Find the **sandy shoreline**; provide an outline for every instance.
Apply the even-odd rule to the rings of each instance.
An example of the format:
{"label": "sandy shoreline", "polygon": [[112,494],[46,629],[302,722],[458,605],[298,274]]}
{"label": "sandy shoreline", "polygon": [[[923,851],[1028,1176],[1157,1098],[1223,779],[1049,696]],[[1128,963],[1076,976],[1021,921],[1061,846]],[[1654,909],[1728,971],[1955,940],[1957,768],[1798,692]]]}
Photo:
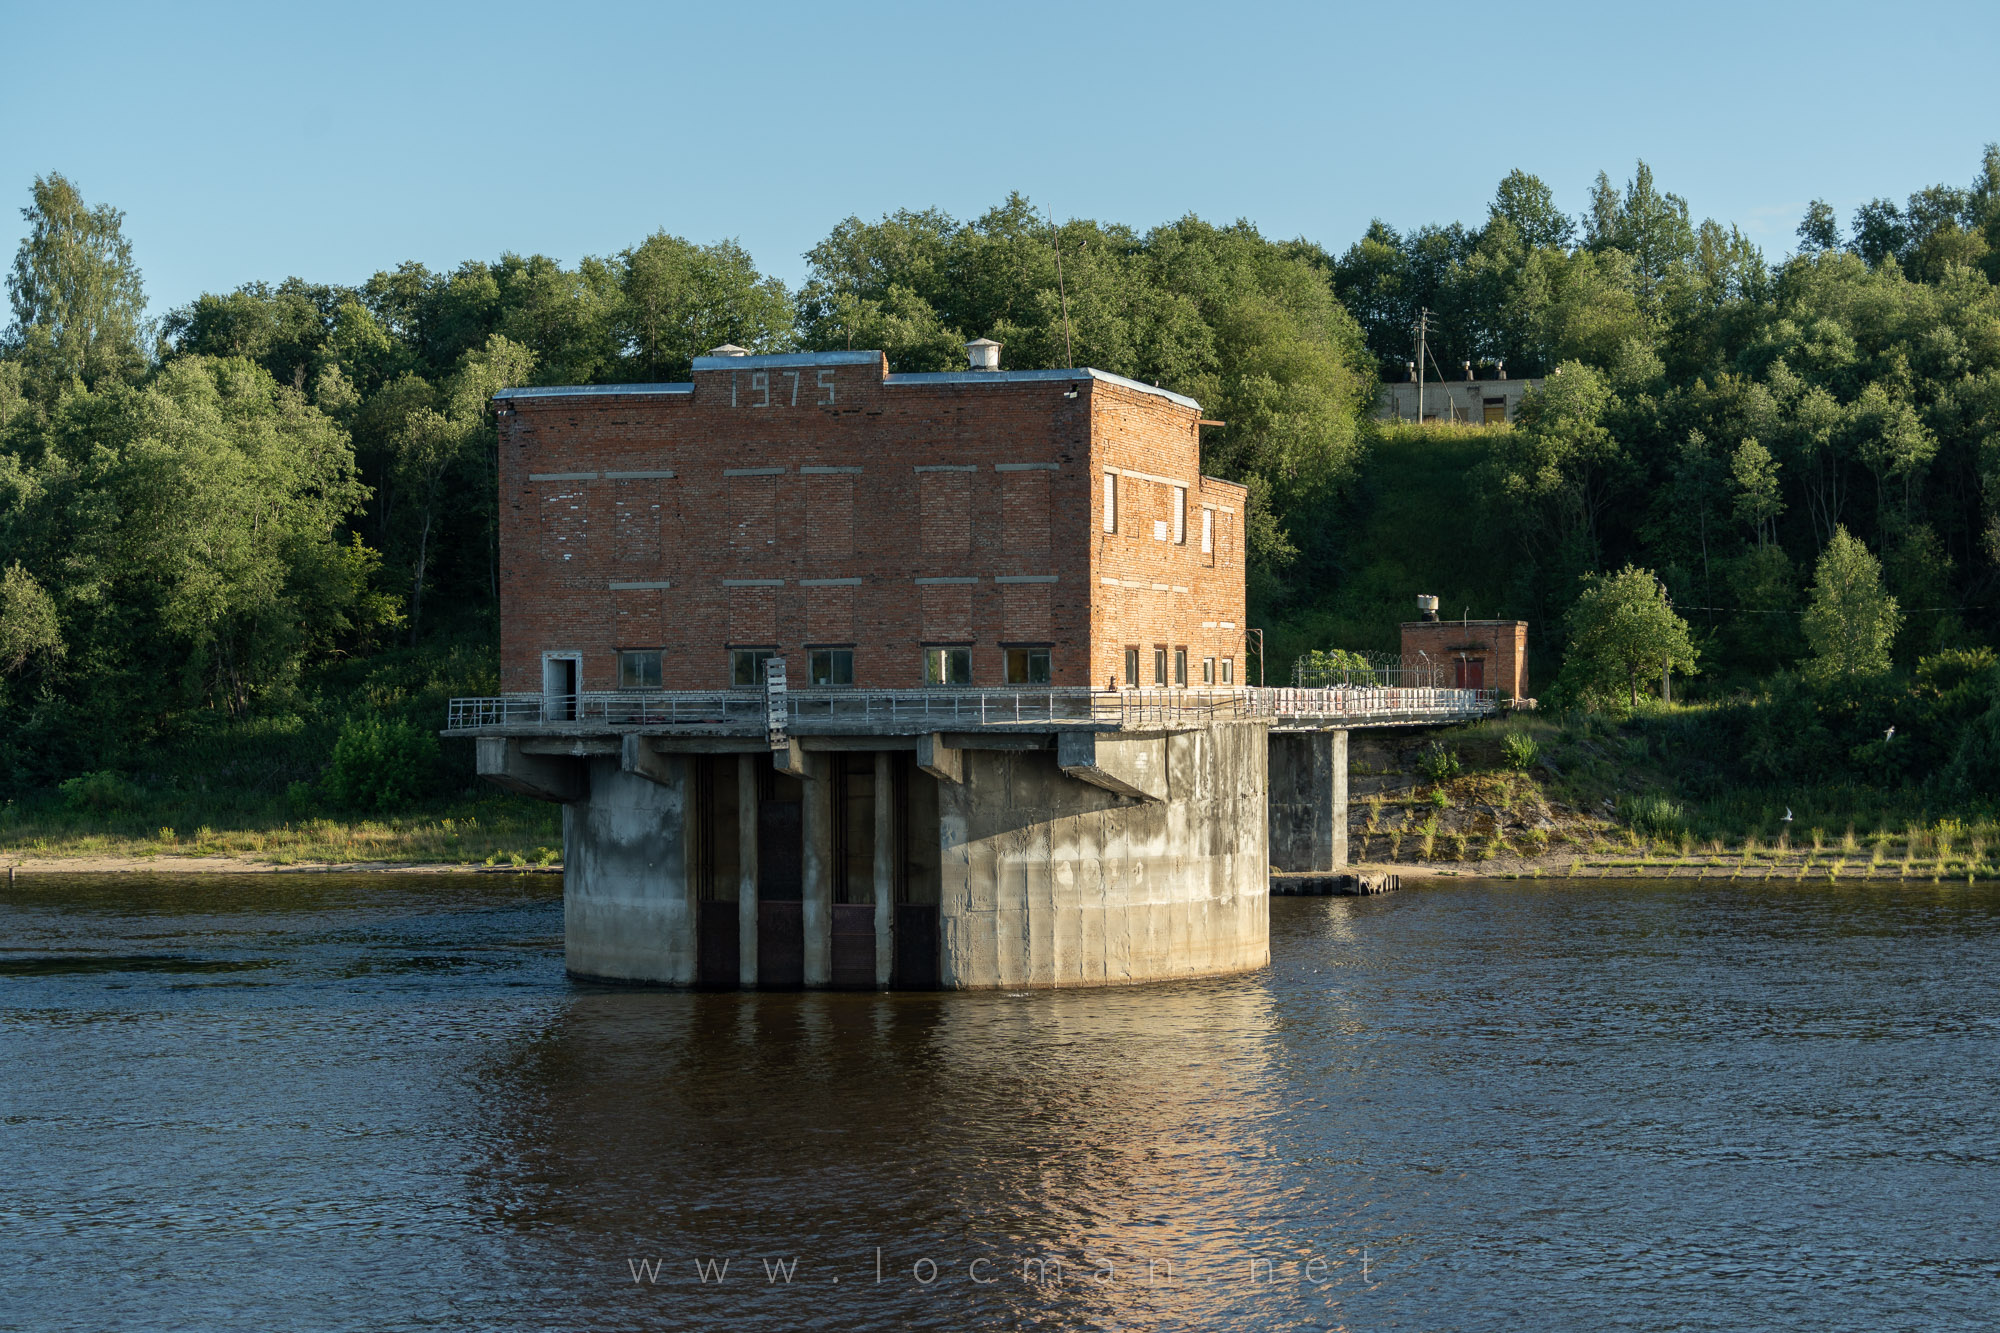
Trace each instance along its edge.
{"label": "sandy shoreline", "polygon": [[484,874],[561,873],[560,864],[547,867],[430,862],[369,861],[365,862],[326,862],[304,861],[285,863],[240,856],[129,856],[19,857],[0,855],[0,867],[17,874],[113,874],[117,873],[194,874],[317,873],[447,873]]}

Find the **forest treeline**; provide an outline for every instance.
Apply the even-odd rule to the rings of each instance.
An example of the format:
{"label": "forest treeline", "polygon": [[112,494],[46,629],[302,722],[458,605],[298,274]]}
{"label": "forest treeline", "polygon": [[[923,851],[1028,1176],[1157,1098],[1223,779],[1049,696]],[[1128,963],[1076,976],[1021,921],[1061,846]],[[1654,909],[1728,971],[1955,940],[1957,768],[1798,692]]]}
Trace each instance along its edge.
{"label": "forest treeline", "polygon": [[[1304,627],[1367,555],[1351,546],[1379,383],[1408,374],[1417,312],[1430,311],[1427,376],[1546,376],[1515,428],[1482,436],[1478,508],[1407,542],[1479,541],[1507,573],[1498,603],[1475,611],[1531,619],[1543,663],[1559,659],[1590,577],[1640,567],[1690,629],[1699,691],[1767,693],[1812,653],[1804,631],[1823,555],[1844,536],[1860,543],[1895,610],[1889,662],[1908,681],[1920,662],[1953,651],[1979,673],[2000,616],[2000,149],[1989,147],[1971,182],[1864,205],[1844,226],[1823,203],[1806,210],[1794,254],[1772,261],[1732,226],[1700,221],[1641,164],[1622,188],[1600,174],[1581,217],[1565,215],[1546,184],[1518,170],[1501,181],[1485,218],[1400,233],[1378,222],[1342,252],[1189,217],[1149,229],[1046,216],[1015,195],[970,222],[927,209],[845,221],[809,252],[806,281],[791,291],[732,241],[701,245],[663,232],[576,265],[513,253],[439,272],[410,262],[347,286],[288,279],[205,295],[151,323],[121,214],[57,174],[35,180],[8,288],[13,318],[0,345],[0,783],[19,793],[86,771],[140,772],[150,754],[216,730],[307,718],[322,734],[365,712],[423,716],[445,692],[491,687],[496,571],[493,390],[513,384],[673,381],[707,348],[883,348],[898,371],[954,367],[971,337],[1001,340],[1008,367],[1091,365],[1193,395],[1224,427],[1205,434],[1205,470],[1249,484],[1253,623]],[[325,759],[310,745],[291,745],[299,772]]]}

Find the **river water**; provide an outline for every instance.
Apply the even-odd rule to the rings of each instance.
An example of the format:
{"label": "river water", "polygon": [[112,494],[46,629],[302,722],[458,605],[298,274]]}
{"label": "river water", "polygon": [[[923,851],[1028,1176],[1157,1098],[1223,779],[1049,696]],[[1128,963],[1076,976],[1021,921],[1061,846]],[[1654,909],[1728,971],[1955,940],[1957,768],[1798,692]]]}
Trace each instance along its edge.
{"label": "river water", "polygon": [[550,876],[27,877],[0,898],[0,1329],[408,1329],[1867,1329],[1992,1327],[2000,1311],[2000,898],[1994,886],[1889,888],[1549,882],[1422,887],[1384,898],[1274,901],[1272,967],[1247,978],[1097,992],[786,996],[623,991],[569,983],[561,970],[559,887]]}

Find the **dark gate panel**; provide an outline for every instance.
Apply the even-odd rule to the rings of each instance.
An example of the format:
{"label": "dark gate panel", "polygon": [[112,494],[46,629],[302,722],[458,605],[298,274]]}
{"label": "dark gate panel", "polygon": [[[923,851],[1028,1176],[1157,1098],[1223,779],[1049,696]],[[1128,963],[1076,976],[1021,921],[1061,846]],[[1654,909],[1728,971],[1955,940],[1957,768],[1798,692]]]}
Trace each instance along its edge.
{"label": "dark gate panel", "polygon": [[760,899],[796,901],[802,897],[802,805],[795,801],[762,801],[758,807],[758,874]]}
{"label": "dark gate panel", "polygon": [[1456,664],[1456,687],[1466,689],[1484,689],[1484,658],[1459,658]]}
{"label": "dark gate panel", "polygon": [[873,988],[875,984],[875,965],[874,908],[872,904],[834,903],[832,907],[831,970],[830,984],[837,988]]}
{"label": "dark gate panel", "polygon": [[938,942],[939,910],[936,904],[897,904],[895,910],[893,941],[894,951],[893,983],[897,989],[935,989],[939,983]]}
{"label": "dark gate panel", "polygon": [[758,984],[761,989],[801,988],[804,983],[803,903],[796,898],[789,900],[760,900],[758,907],[759,925],[758,948]]}
{"label": "dark gate panel", "polygon": [[739,904],[734,901],[703,900],[698,903],[697,984],[706,987],[732,987],[739,984],[740,934]]}

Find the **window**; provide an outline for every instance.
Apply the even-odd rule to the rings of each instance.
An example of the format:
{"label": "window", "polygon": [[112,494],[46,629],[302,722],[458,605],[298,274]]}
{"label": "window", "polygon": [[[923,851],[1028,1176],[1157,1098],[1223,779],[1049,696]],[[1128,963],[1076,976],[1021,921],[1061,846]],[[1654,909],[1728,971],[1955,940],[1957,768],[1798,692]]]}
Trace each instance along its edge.
{"label": "window", "polygon": [[1005,682],[1010,685],[1044,685],[1050,683],[1050,651],[1046,648],[1007,648],[1005,652]]}
{"label": "window", "polygon": [[1173,488],[1173,506],[1172,519],[1174,544],[1186,544],[1186,488],[1177,486]]}
{"label": "window", "polygon": [[620,690],[656,689],[661,687],[661,655],[659,650],[626,650],[619,653],[619,686]]}
{"label": "window", "polygon": [[1117,473],[1106,471],[1103,476],[1103,532],[1114,533],[1118,531],[1117,496]]}
{"label": "window", "polygon": [[971,651],[969,647],[926,648],[925,655],[925,672],[926,684],[936,686],[955,686],[970,685],[972,680]]}
{"label": "window", "polygon": [[1205,554],[1212,554],[1214,547],[1214,523],[1215,511],[1205,507],[1202,511],[1201,536],[1201,552]]}
{"label": "window", "polygon": [[741,688],[762,688],[765,684],[765,665],[776,654],[773,648],[739,648],[730,650],[731,674],[731,686]]}
{"label": "window", "polygon": [[1124,684],[1128,687],[1136,688],[1139,684],[1139,649],[1135,647],[1127,647],[1124,652]]}
{"label": "window", "polygon": [[1226,685],[1233,684],[1233,658],[1223,658],[1221,664],[1221,675],[1222,683]]}
{"label": "window", "polygon": [[808,656],[810,685],[817,687],[840,687],[853,685],[853,653],[851,649],[829,649],[809,649]]}
{"label": "window", "polygon": [[1167,682],[1167,649],[1163,646],[1154,648],[1153,657],[1153,683],[1157,686],[1165,686]]}
{"label": "window", "polygon": [[1212,657],[1205,657],[1202,661],[1202,684],[1207,685],[1212,685],[1216,683],[1216,659]]}
{"label": "window", "polygon": [[1187,687],[1187,650],[1183,647],[1174,649],[1174,684],[1178,687]]}

